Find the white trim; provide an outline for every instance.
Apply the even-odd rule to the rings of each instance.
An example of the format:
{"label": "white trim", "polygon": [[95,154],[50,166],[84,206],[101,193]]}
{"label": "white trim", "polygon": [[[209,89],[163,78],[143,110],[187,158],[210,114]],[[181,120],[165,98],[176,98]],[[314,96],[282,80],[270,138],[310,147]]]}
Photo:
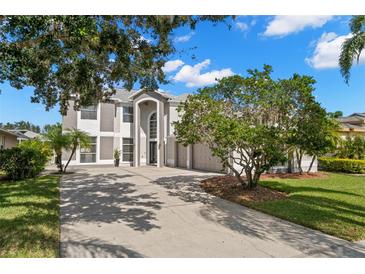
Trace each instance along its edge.
{"label": "white trim", "polygon": [[[158,139],[156,135],[156,138],[151,139],[150,136],[150,120],[152,115],[155,114],[156,114],[156,119],[157,125],[156,125],[158,128],[157,111],[157,105],[156,107],[156,111],[153,111],[148,115],[147,120],[147,139],[146,137],[147,143],[146,159],[146,163],[148,164],[152,164],[150,162],[150,142],[152,141],[156,141],[156,149],[157,149],[156,153],[158,153]],[[158,130],[157,127],[156,130]],[[157,135],[157,132],[156,133]]]}
{"label": "white trim", "polygon": [[156,90],[149,91],[144,89],[141,89],[137,91],[133,94],[128,97],[128,98],[133,99],[137,96],[138,96],[144,92],[148,93],[149,92],[153,92],[163,97],[168,100],[172,98],[168,96],[169,95],[163,93]]}
{"label": "white trim", "polygon": [[[157,115],[157,166],[160,166],[160,152],[159,154],[160,148],[160,141],[159,139],[160,135],[159,131],[160,127],[160,102],[162,101],[155,99],[157,98],[150,97],[146,97],[148,98],[142,98],[138,100],[138,98],[134,103],[134,105],[136,109],[136,114],[134,118],[136,118],[135,123],[135,135],[134,137],[136,141],[135,144],[135,151],[136,149],[135,157],[137,157],[134,162],[136,166],[140,166],[141,161],[140,160],[140,122],[141,124],[140,117],[141,117],[140,113],[141,111],[140,104],[146,101],[152,101],[156,103]],[[148,148],[146,154],[146,163],[149,162],[149,155],[147,155],[149,148]],[[145,139],[148,141],[148,138]],[[149,142],[146,145],[148,144],[149,147]],[[149,136],[149,131],[148,134]]]}

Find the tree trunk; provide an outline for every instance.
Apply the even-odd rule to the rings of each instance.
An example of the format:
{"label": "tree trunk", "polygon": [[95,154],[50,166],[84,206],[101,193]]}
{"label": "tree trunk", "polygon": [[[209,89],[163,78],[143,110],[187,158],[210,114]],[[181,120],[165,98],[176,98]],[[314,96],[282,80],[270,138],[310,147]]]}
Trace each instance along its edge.
{"label": "tree trunk", "polygon": [[57,154],[56,152],[56,164],[58,168],[60,173],[64,172],[63,171],[62,160],[62,154]]}
{"label": "tree trunk", "polygon": [[66,173],[66,170],[74,154],[76,150],[76,147],[73,147],[71,154],[63,170],[64,173]]}
{"label": "tree trunk", "polygon": [[247,182],[246,188],[249,189],[254,189],[257,185],[259,181],[259,179],[261,174],[255,171],[252,177],[252,170],[247,170],[246,172],[245,170]]}
{"label": "tree trunk", "polygon": [[290,152],[288,154],[288,173],[293,173],[293,168],[292,161],[294,157],[293,158],[293,154],[294,153]]}
{"label": "tree trunk", "polygon": [[260,179],[261,173],[257,172],[254,173],[252,188],[258,187],[257,186]]}
{"label": "tree trunk", "polygon": [[296,150],[296,158],[299,171],[299,173],[301,176],[303,172],[302,167],[302,158],[303,154],[301,150],[300,149],[298,153],[298,150]]}
{"label": "tree trunk", "polygon": [[315,154],[312,158],[310,165],[307,172],[309,174],[311,170],[316,157]]}
{"label": "tree trunk", "polygon": [[228,168],[232,171],[239,182],[243,187],[244,189],[246,186],[245,181],[242,179],[241,174],[242,173],[238,172],[228,161],[224,164],[227,164],[225,165],[229,167]]}
{"label": "tree trunk", "polygon": [[248,170],[250,169],[246,170],[245,171],[247,183],[245,187],[245,188],[250,189],[252,188],[252,180],[253,182],[252,175],[252,170]]}

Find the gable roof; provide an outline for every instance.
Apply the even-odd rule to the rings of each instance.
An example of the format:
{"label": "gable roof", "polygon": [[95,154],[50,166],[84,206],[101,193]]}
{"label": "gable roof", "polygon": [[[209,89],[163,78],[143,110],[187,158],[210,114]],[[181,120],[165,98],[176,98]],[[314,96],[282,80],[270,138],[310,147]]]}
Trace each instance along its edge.
{"label": "gable roof", "polygon": [[[117,99],[123,102],[132,102],[135,97],[144,92],[144,90],[137,90],[139,91],[133,90],[129,91],[125,89],[119,89],[115,92],[117,93],[110,98],[113,99]],[[176,102],[181,102],[186,100],[186,99],[189,94],[187,93],[182,94],[178,95],[174,95],[167,92],[157,91],[153,91],[157,94],[165,98],[169,101]]]}
{"label": "gable roof", "polygon": [[[145,92],[149,92],[143,89],[142,89],[138,91],[133,93],[129,98],[133,99]],[[149,91],[155,93],[167,99],[170,99],[170,97],[167,93],[161,92],[157,90],[153,90],[155,91]]]}

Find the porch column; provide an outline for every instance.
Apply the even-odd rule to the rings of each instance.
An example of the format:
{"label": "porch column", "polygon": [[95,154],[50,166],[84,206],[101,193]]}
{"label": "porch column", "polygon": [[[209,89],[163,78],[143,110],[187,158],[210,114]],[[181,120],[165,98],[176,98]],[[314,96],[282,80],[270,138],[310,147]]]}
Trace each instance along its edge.
{"label": "porch column", "polygon": [[157,104],[157,152],[157,167],[163,167],[164,165],[164,102],[160,101]]}
{"label": "porch column", "polygon": [[192,168],[193,170],[193,145],[189,144],[187,147],[187,169],[191,170]]}
{"label": "porch column", "polygon": [[133,120],[134,122],[134,149],[133,162],[133,166],[137,167],[140,166],[140,156],[139,158],[140,152],[140,108],[138,103],[134,102],[133,110],[134,114]]}

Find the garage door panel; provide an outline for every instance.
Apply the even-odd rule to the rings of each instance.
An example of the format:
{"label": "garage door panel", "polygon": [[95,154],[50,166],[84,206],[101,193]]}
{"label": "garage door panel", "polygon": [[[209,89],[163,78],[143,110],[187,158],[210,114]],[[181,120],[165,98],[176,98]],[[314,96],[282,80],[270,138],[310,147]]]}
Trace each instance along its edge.
{"label": "garage door panel", "polygon": [[187,168],[187,147],[183,146],[182,144],[178,144],[177,149],[177,166],[183,168]]}
{"label": "garage door panel", "polygon": [[221,172],[222,170],[223,165],[221,163],[219,158],[215,156],[213,156],[211,151],[206,145],[200,144],[196,144],[194,145],[193,146],[193,168],[201,170],[217,172]]}

